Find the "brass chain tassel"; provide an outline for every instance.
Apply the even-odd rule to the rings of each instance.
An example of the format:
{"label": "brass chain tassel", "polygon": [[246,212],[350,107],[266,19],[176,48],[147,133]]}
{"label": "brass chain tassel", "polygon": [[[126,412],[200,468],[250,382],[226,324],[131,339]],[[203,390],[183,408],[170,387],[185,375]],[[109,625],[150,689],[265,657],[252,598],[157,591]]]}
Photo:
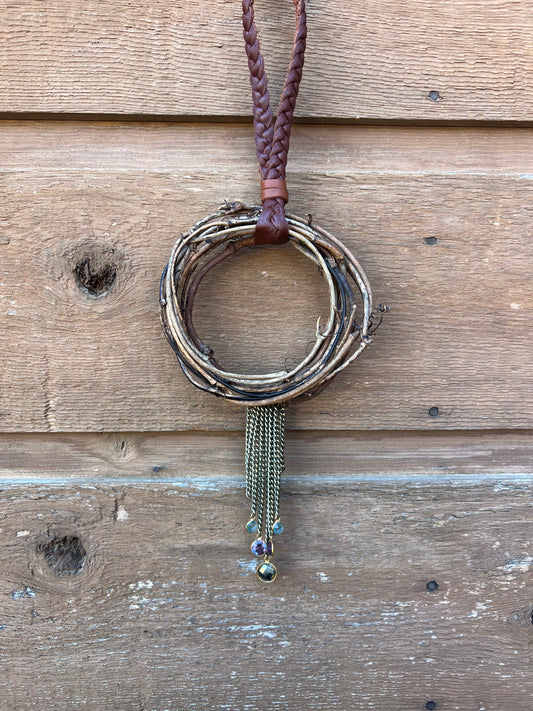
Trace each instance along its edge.
{"label": "brass chain tassel", "polygon": [[248,532],[253,533],[256,537],[251,546],[252,554],[264,557],[257,569],[258,577],[265,582],[273,582],[277,575],[277,569],[271,561],[274,552],[273,535],[282,533],[284,528],[279,513],[281,475],[284,469],[284,449],[285,409],[284,405],[264,405],[247,407],[245,460],[246,480],[246,494],[251,502],[251,515],[246,527]]}

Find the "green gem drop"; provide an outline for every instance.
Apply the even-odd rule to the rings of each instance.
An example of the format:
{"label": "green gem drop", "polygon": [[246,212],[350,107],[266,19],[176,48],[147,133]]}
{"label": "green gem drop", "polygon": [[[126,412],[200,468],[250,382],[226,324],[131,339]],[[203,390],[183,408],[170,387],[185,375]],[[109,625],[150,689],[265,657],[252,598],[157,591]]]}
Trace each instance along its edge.
{"label": "green gem drop", "polygon": [[259,578],[264,582],[268,583],[272,582],[276,579],[277,575],[277,570],[273,563],[269,561],[265,561],[259,565],[256,572]]}

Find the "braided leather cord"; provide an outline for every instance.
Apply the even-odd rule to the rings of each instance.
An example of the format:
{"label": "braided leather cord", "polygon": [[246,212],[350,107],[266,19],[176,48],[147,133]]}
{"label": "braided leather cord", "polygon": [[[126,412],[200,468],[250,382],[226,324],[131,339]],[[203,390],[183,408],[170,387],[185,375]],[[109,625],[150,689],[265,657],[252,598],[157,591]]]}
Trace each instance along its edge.
{"label": "braided leather cord", "polygon": [[293,0],[296,14],[296,29],[290,64],[281,95],[276,119],[274,123],[268,88],[268,82],[254,20],[253,0],[243,0],[243,31],[250,75],[253,103],[253,113],[256,149],[262,181],[280,181],[279,196],[271,197],[277,193],[271,189],[263,191],[263,206],[255,231],[255,244],[282,244],[288,241],[289,228],[284,212],[287,195],[284,185],[287,159],[293,115],[302,75],[307,32],[306,21],[305,0]]}

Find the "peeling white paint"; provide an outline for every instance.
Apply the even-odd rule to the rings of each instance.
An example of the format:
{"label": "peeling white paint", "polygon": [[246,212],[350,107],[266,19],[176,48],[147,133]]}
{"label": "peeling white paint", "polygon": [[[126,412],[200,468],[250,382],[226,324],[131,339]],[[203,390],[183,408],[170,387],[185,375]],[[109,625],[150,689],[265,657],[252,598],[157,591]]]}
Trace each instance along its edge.
{"label": "peeling white paint", "polygon": [[240,575],[245,575],[249,573],[255,573],[257,565],[256,561],[245,560],[239,559],[237,562],[242,571]]}
{"label": "peeling white paint", "polygon": [[488,606],[486,603],[492,603],[492,600],[486,600],[484,604],[484,602],[480,601],[476,603],[475,609],[470,612],[470,613],[466,616],[470,618],[474,618],[478,617],[479,613],[484,611],[487,610]]}
{"label": "peeling white paint", "polygon": [[257,624],[253,625],[239,626],[237,625],[228,627],[228,631],[232,632],[235,631],[258,631],[268,629],[277,629],[277,625],[268,625]]}
{"label": "peeling white paint", "polygon": [[318,572],[317,571],[316,576],[319,577],[320,581],[324,583],[330,580],[329,576],[326,573],[322,572]]}
{"label": "peeling white paint", "polygon": [[[141,580],[127,585],[131,591],[143,591],[143,593],[138,595],[134,594],[130,594],[128,599],[130,610],[145,610],[158,611],[161,607],[175,602],[174,597],[146,597],[151,593],[147,592],[154,590],[155,581],[149,580]],[[170,583],[161,585],[161,587],[169,587]],[[176,584],[176,581],[171,582]]]}
{"label": "peeling white paint", "polygon": [[232,626],[228,627],[228,631],[231,632],[245,633],[244,638],[242,641],[246,643],[252,638],[257,637],[265,637],[271,639],[275,639],[277,635],[277,625],[266,625],[256,624],[258,625]]}
{"label": "peeling white paint", "polygon": [[521,559],[511,559],[507,561],[503,567],[503,571],[506,573],[523,572],[528,572],[533,564],[533,556],[528,555]]}
{"label": "peeling white paint", "polygon": [[17,537],[21,537],[28,536],[30,532],[28,531],[30,530],[19,530],[21,531],[17,531],[16,535]]}
{"label": "peeling white paint", "polygon": [[124,506],[120,505],[119,505],[117,509],[116,516],[116,520],[119,521],[123,521],[128,519],[129,518],[129,514]]}
{"label": "peeling white paint", "polygon": [[159,607],[173,602],[172,598],[149,598],[142,596],[132,595],[130,598],[131,602],[128,609],[138,609],[145,608],[155,612]]}
{"label": "peeling white paint", "polygon": [[128,587],[133,590],[139,590],[144,588],[148,589],[152,589],[154,585],[153,581],[149,580],[143,581],[142,580],[135,583],[131,583]]}

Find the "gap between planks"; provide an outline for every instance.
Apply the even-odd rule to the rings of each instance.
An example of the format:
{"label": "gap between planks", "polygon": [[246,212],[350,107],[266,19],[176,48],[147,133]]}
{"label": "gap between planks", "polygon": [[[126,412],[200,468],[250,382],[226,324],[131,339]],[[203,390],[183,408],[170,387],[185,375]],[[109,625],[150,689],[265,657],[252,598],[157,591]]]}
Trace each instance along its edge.
{"label": "gap between planks", "polygon": [[[72,112],[4,111],[0,113],[0,121],[23,121],[70,122],[74,121],[104,123],[109,122],[132,123],[205,124],[243,124],[254,125],[251,115],[207,114],[178,114],[106,113],[98,112],[90,113]],[[412,119],[367,117],[348,117],[340,118],[324,116],[315,116],[309,117],[302,116],[294,118],[293,125],[312,126],[347,126],[437,128],[465,128],[488,129],[492,128],[515,129],[524,129],[533,128],[533,120],[504,119],[500,120],[476,119],[448,119],[444,118]]]}

